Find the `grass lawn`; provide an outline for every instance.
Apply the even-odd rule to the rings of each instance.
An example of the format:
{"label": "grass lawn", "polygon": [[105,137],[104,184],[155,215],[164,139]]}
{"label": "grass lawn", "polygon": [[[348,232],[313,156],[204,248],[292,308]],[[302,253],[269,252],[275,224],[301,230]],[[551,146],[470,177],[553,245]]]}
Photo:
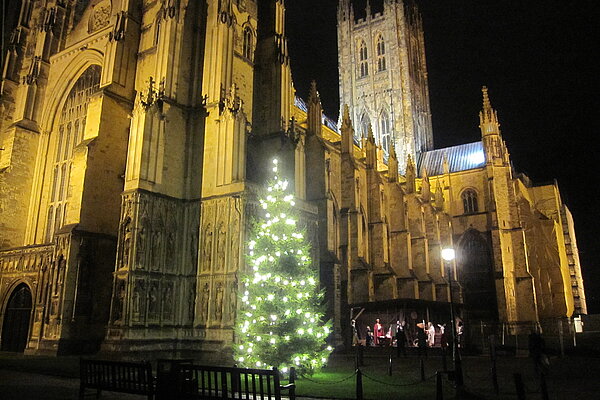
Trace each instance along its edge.
{"label": "grass lawn", "polygon": [[[421,381],[420,363],[417,357],[399,358],[393,357],[392,376],[388,376],[388,359],[384,357],[371,357],[365,356],[364,365],[360,368],[363,375],[363,394],[365,399],[413,399],[420,398],[435,399],[436,387],[435,372],[442,369],[442,362],[437,358],[424,359],[426,381]],[[356,399],[356,380],[354,360],[351,356],[337,355],[331,361],[329,365],[320,372],[310,377],[299,377],[297,381],[297,395],[341,399]],[[444,380],[445,394],[444,398],[450,398],[453,391],[448,382]]]}
{"label": "grass lawn", "polygon": [[[363,376],[363,393],[365,399],[391,400],[414,399],[435,399],[436,389],[435,372],[443,369],[440,356],[432,355],[424,361],[426,381],[421,383],[419,358],[414,355],[404,358],[393,357],[392,376],[388,376],[388,352],[382,349],[377,352],[366,352],[364,357]],[[540,400],[539,379],[534,375],[531,359],[524,357],[505,356],[499,357],[497,366],[500,391],[499,395],[493,392],[490,370],[490,361],[488,357],[471,357],[463,358],[465,386],[469,396],[461,396],[461,400],[476,399],[517,400],[514,382],[513,373],[522,373],[528,400]],[[598,376],[600,369],[600,357],[578,355],[561,358],[552,356],[547,382],[550,399],[587,400],[598,398],[600,391],[600,380]],[[319,373],[309,377],[298,377],[297,382],[297,396],[301,396],[329,399],[356,399],[356,380],[353,355],[336,353],[331,358],[328,366]],[[0,369],[71,378],[77,379],[79,375],[79,357],[57,357],[27,356],[0,352]],[[443,382],[445,400],[454,399],[454,390],[445,378]],[[27,393],[28,383],[23,383],[23,393]],[[451,368],[451,360],[447,364]]]}
{"label": "grass lawn", "polygon": [[64,377],[73,378],[79,378],[79,356],[63,356],[59,357],[41,356],[27,356],[20,354],[0,352],[0,368],[2,369],[19,371]]}

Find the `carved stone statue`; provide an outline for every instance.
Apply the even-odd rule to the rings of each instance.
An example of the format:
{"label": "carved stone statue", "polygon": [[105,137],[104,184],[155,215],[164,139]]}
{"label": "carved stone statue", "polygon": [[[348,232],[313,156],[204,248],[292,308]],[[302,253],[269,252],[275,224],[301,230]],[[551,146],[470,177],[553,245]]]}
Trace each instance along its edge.
{"label": "carved stone statue", "polygon": [[219,282],[216,287],[215,304],[215,317],[216,321],[222,321],[223,304],[224,290],[223,283]]}
{"label": "carved stone statue", "polygon": [[209,300],[209,296],[210,292],[209,285],[208,283],[205,283],[202,290],[201,303],[201,308],[200,321],[202,322],[206,322],[208,317]]}
{"label": "carved stone statue", "polygon": [[153,282],[151,285],[149,293],[149,303],[148,305],[149,319],[155,320],[157,318],[158,306],[158,298],[157,300],[158,292],[158,286],[157,282]]}
{"label": "carved stone statue", "polygon": [[168,320],[172,320],[173,304],[173,295],[172,284],[166,284],[168,285],[164,288],[163,299],[163,318]]}
{"label": "carved stone statue", "polygon": [[210,269],[212,261],[212,246],[213,238],[212,225],[209,223],[205,225],[205,229],[203,232],[203,243],[202,252],[203,256],[202,263],[202,271],[206,271]]}
{"label": "carved stone statue", "polygon": [[227,233],[225,227],[225,222],[221,221],[219,225],[217,243],[217,254],[216,267],[217,265],[216,271],[223,271],[226,259],[226,245]]}

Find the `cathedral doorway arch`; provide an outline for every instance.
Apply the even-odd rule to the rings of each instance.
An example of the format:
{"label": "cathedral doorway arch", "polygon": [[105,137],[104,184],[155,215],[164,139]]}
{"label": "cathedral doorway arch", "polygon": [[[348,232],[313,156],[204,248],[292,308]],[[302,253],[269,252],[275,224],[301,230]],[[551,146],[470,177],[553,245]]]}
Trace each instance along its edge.
{"label": "cathedral doorway arch", "polygon": [[29,333],[30,320],[32,308],[32,296],[29,287],[25,284],[19,284],[13,291],[9,298],[4,314],[2,329],[2,333],[0,350],[14,352],[23,352],[26,346]]}
{"label": "cathedral doorway arch", "polygon": [[459,251],[457,255],[459,281],[463,289],[464,303],[467,314],[469,318],[479,320],[497,320],[498,316],[497,300],[491,252],[488,242],[484,236],[478,231],[474,229],[469,229],[462,237],[459,242]]}

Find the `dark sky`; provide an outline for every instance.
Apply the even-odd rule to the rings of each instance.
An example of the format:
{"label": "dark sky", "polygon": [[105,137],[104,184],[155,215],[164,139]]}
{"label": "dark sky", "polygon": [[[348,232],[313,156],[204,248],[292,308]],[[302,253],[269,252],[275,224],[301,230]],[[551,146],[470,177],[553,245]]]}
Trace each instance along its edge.
{"label": "dark sky", "polygon": [[[470,0],[417,0],[424,22],[435,147],[439,148],[480,140],[478,113],[481,107],[481,86],[488,85],[492,106],[498,111],[502,132],[517,172],[526,172],[534,182],[543,183],[557,179],[563,199],[574,215],[589,312],[600,313],[600,252],[596,235],[600,218],[600,172],[595,161],[600,161],[599,142],[600,107],[599,100],[600,49],[593,38],[600,37],[599,7],[594,0],[561,1],[557,0]],[[299,96],[306,97],[310,81],[316,79],[326,114],[335,119],[339,109],[337,61],[336,18],[337,0],[288,0],[286,4],[288,21],[287,25],[294,80]],[[356,13],[364,9],[365,0],[354,0]],[[382,0],[371,0],[372,8],[378,9]]]}

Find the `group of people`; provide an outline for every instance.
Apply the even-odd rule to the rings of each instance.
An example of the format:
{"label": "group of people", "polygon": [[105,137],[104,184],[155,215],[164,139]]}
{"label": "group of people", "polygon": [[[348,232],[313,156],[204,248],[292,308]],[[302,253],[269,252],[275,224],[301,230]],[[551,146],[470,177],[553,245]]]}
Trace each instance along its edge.
{"label": "group of people", "polygon": [[[366,326],[366,336],[364,345],[369,346],[396,346],[398,349],[398,355],[402,354],[406,354],[406,347],[417,347],[419,350],[419,354],[426,353],[426,349],[430,347],[440,347],[446,350],[449,342],[445,324],[437,324],[437,329],[432,322],[425,323],[424,321],[416,324],[416,329],[409,331],[406,326],[406,322],[397,320],[395,324],[390,324],[386,330],[378,317],[373,326]],[[357,345],[361,344],[360,334],[356,326],[356,321],[352,319],[353,339],[353,345]],[[457,325],[457,339],[460,347],[462,343],[463,327],[462,320]]]}

